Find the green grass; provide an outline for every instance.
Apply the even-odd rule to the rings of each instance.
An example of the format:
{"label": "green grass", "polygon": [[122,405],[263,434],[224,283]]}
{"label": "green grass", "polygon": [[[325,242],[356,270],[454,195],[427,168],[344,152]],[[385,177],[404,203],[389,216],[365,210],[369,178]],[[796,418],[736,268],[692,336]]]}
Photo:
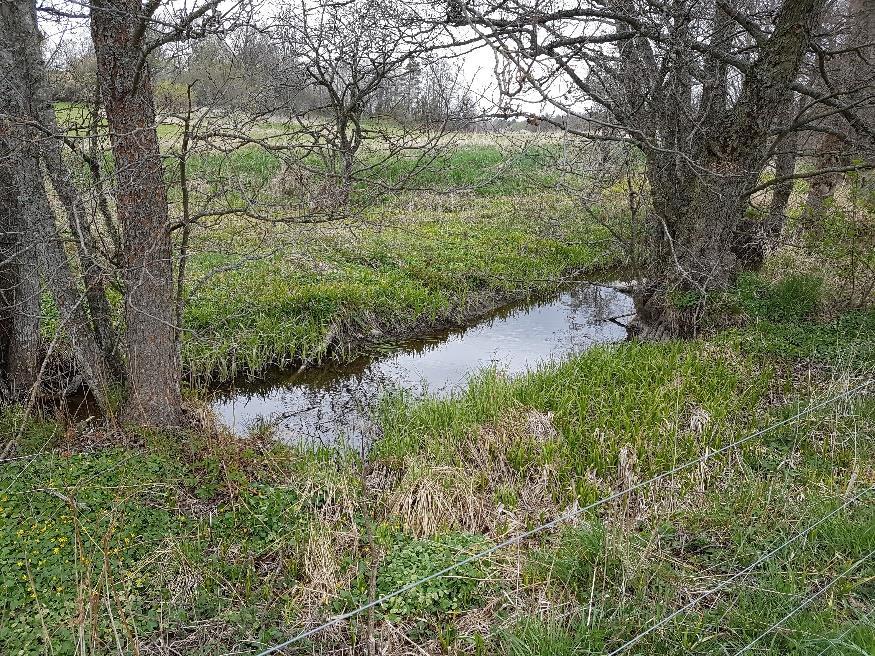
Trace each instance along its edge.
{"label": "green grass", "polygon": [[[454,400],[387,398],[380,419],[383,435],[373,452],[366,486],[355,454],[287,447],[264,440],[208,437],[206,433],[133,435],[127,446],[100,447],[100,434],[62,430],[46,419],[31,425],[26,447],[42,456],[5,463],[0,470],[0,651],[27,654],[71,653],[82,635],[96,654],[154,647],[163,634],[187,654],[251,653],[366,599],[372,559],[367,527],[373,521],[377,563],[375,585],[380,595],[537,523],[735,441],[843,388],[848,369],[814,367],[788,350],[754,352],[734,335],[702,341],[601,347],[512,381],[488,371]],[[610,651],[740,570],[875,483],[872,394],[829,406],[609,505],[397,599],[376,613],[380,645],[418,644],[428,653],[573,654]],[[637,654],[733,654],[875,547],[875,504],[865,496],[730,585],[666,623],[633,648]],[[875,606],[875,562],[869,561],[759,644],[758,654],[816,654],[850,628],[833,653],[868,653],[873,647],[872,619],[864,614]],[[306,650],[324,651],[363,640],[364,622],[315,638]],[[870,336],[849,330],[842,341],[860,347]]]}
{"label": "green grass", "polygon": [[875,366],[875,311],[870,309],[851,312],[828,322],[809,321],[789,322],[760,321],[743,329],[727,334],[727,339],[736,340],[745,351],[755,355],[767,355],[791,359],[802,359],[829,367],[871,372]]}
{"label": "green grass", "polygon": [[[484,146],[462,145],[422,166],[413,178],[412,185],[431,190],[447,190],[460,189],[469,190],[480,197],[497,197],[522,194],[549,189],[557,184],[558,176],[552,166],[552,159],[555,155],[550,148],[542,147],[529,148],[518,153],[505,151],[497,146]],[[418,160],[408,158],[395,160],[379,170],[379,180],[390,184],[411,174]]]}
{"label": "green grass", "polygon": [[[829,496],[815,495],[804,500],[776,502],[769,494],[789,489],[776,482],[751,490],[707,495],[698,508],[685,510],[652,529],[581,543],[578,538],[560,540],[552,553],[546,548],[535,562],[553,565],[549,587],[558,598],[577,600],[567,615],[524,616],[496,633],[496,653],[559,655],[610,651],[631,640],[684,604],[716,587],[723,588],[661,625],[632,648],[630,653],[669,654],[688,652],[700,654],[733,654],[780,621],[797,606],[875,548],[875,516],[871,502],[837,514],[726,587],[724,581],[839,507]],[[865,617],[875,598],[869,581],[875,569],[871,561],[861,566],[821,598],[802,609],[758,644],[757,653],[818,655],[831,639],[858,623],[857,631],[848,633],[845,652],[839,647],[833,653],[868,653],[872,646],[872,617]]]}
{"label": "green grass", "polygon": [[[66,426],[46,416],[25,421],[18,458],[0,465],[0,652],[26,655],[147,653],[164,649],[163,640],[184,654],[253,653],[366,600],[372,575],[380,595],[486,546],[729,444],[855,384],[872,372],[875,323],[871,309],[823,319],[823,286],[810,274],[743,279],[728,302],[744,326],[699,341],[604,345],[513,380],[486,370],[453,399],[386,397],[379,411],[380,434],[365,478],[356,454],[278,445],[265,438],[240,439],[202,429],[170,434],[104,435],[99,426]],[[472,186],[464,196],[409,193],[368,210],[361,221],[313,227],[275,226],[227,220],[193,232],[183,357],[191,376],[224,380],[277,363],[351,356],[377,342],[467,317],[503,300],[549,288],[570,272],[597,269],[618,260],[605,234],[567,200],[529,188],[552,184],[539,151],[516,158],[502,175],[503,154],[493,146],[464,146],[422,173],[426,186]],[[609,652],[770,551],[875,482],[875,402],[871,393],[825,408],[652,485],[397,599],[376,612],[378,642],[391,652],[560,656]],[[680,614],[633,647],[636,654],[733,654],[875,547],[875,504],[866,496],[730,586]],[[873,653],[874,565],[870,560],[756,646],[759,654]],[[275,157],[243,148],[229,157],[206,156],[192,161],[192,175],[214,179],[219,171],[257,187],[277,173]],[[313,639],[300,653],[320,653],[361,645],[365,622],[355,621]],[[0,413],[0,433],[17,432],[25,416],[12,408]],[[380,172],[389,183],[407,173],[403,162]]]}
{"label": "green grass", "polygon": [[[187,272],[182,358],[190,382],[200,384],[256,375],[271,365],[319,361],[329,355],[349,359],[373,343],[463,321],[498,304],[554,287],[566,275],[616,264],[621,259],[607,232],[568,198],[548,190],[557,182],[549,161],[554,154],[549,143],[526,147],[518,152],[495,143],[466,143],[462,134],[461,141],[419,170],[415,157],[401,157],[377,166],[384,154],[365,144],[360,164],[370,182],[354,188],[350,203],[355,219],[312,225],[272,224],[226,215],[193,228]],[[240,208],[254,200],[260,211],[279,217],[295,213],[299,199],[284,196],[274,183],[282,167],[279,156],[267,149],[247,145],[227,152],[195,150],[187,162],[193,210]],[[89,120],[89,108],[73,103],[56,103],[58,121],[73,130]],[[179,172],[177,159],[168,156],[165,161],[171,217],[180,216]],[[178,151],[177,126],[158,126],[165,155]],[[374,181],[393,187],[415,171],[404,192],[371,197]],[[102,162],[105,176],[113,175],[112,155],[105,150]],[[317,171],[322,166],[314,155],[307,163]]]}
{"label": "green grass", "polygon": [[[188,298],[183,361],[193,376],[226,380],[236,375],[254,373],[271,363],[322,359],[331,346],[346,358],[375,336],[401,336],[412,331],[458,322],[503,301],[553,287],[571,272],[592,270],[615,261],[606,232],[554,199],[542,198],[548,205],[547,214],[566,212],[565,223],[548,233],[549,219],[530,220],[537,207],[511,199],[469,200],[463,208],[382,208],[369,216],[367,225],[333,226],[317,231],[272,229],[260,235],[247,226],[195,235],[190,282],[197,291]],[[279,243],[279,252],[253,260],[251,253],[267,252]],[[214,277],[209,271],[224,267],[229,269]],[[203,276],[209,276],[209,283],[201,286]]]}
{"label": "green grass", "polygon": [[[450,400],[434,399],[411,404],[402,397],[389,398],[383,406],[384,438],[377,446],[382,456],[398,458],[424,455],[434,462],[455,464],[465,455],[462,446],[478,426],[499,421],[505,414],[524,409],[550,415],[563,440],[546,454],[568,479],[582,479],[590,469],[601,475],[615,470],[620,449],[632,448],[645,476],[689,459],[705,447],[716,450],[739,432],[757,426],[751,413],[768,389],[772,376],[770,367],[755,367],[753,362],[731,351],[703,357],[702,344],[673,342],[664,344],[636,343],[594,347],[582,356],[510,381],[498,372],[486,372],[472,382],[463,394]],[[539,450],[522,449],[521,457],[531,457]],[[667,414],[675,418],[666,422]]]}

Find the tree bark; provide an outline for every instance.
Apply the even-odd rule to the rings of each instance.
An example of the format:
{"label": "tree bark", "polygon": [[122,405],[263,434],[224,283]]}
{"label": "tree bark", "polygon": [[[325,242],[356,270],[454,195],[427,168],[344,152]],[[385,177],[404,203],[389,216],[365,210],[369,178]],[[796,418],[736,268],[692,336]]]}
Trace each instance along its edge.
{"label": "tree bark", "polygon": [[172,264],[172,247],[168,217],[167,196],[156,125],[153,91],[149,67],[144,50],[145,18],[140,0],[100,0],[91,3],[91,31],[97,58],[97,69],[110,132],[116,179],[116,206],[122,233],[122,254],[124,297],[125,347],[127,362],[126,397],[122,418],[137,423],[156,426],[171,426],[179,423],[181,412],[180,369],[175,345],[177,332]]}
{"label": "tree bark", "polygon": [[705,125],[694,149],[685,152],[678,146],[666,143],[663,148],[645,148],[653,206],[649,222],[649,265],[646,279],[636,291],[637,316],[632,325],[633,331],[645,338],[691,337],[699,333],[711,298],[727,291],[743,270],[760,265],[763,245],[763,225],[746,216],[750,195],[768,159],[771,145],[770,130],[790,99],[790,85],[798,72],[811,28],[822,8],[823,0],[786,0],[776,16],[774,32],[760,45],[760,55],[746,74],[737,101]]}
{"label": "tree bark", "polygon": [[70,340],[77,367],[99,407],[106,412],[110,410],[108,397],[114,381],[95,338],[92,325],[86,309],[86,296],[79,288],[68,257],[58,233],[54,215],[47,196],[38,153],[25,149],[18,161],[17,175],[19,190],[23,201],[21,207],[34,237],[36,261],[57,308],[60,319],[59,330],[63,331]]}
{"label": "tree bark", "polygon": [[652,207],[648,221],[648,267],[646,279],[636,290],[635,303],[637,315],[631,326],[633,333],[649,340],[696,336],[701,329],[711,296],[727,289],[737,277],[741,267],[737,242],[748,199],[746,192],[756,178],[756,174],[722,175],[714,161],[694,169],[672,154],[650,152],[648,160],[648,181],[651,189]]}
{"label": "tree bark", "polygon": [[[847,8],[848,16],[848,37],[841,54],[828,61],[825,67],[829,80],[823,80],[828,88],[838,87],[849,91],[847,100],[860,103],[853,111],[856,120],[849,125],[839,121],[832,127],[843,136],[833,133],[825,134],[818,140],[815,155],[815,169],[827,169],[849,164],[852,154],[869,160],[873,155],[872,133],[875,129],[875,104],[868,98],[875,80],[875,69],[872,65],[875,49],[875,0],[849,0]],[[810,180],[805,209],[807,227],[816,231],[821,223],[828,200],[834,196],[844,176],[839,173],[826,173]]]}
{"label": "tree bark", "polygon": [[[118,337],[112,322],[112,312],[106,293],[106,272],[98,263],[95,256],[97,249],[91,229],[85,222],[86,210],[79,193],[61,156],[60,144],[53,139],[46,140],[41,150],[42,157],[50,181],[55,192],[63,204],[78,257],[85,289],[87,305],[95,339],[114,381],[121,382],[125,378],[124,365],[118,348]],[[42,120],[43,125],[51,127],[53,131],[57,130],[54,112],[49,105]]]}
{"label": "tree bark", "polygon": [[[25,224],[26,214],[20,211],[18,190],[13,172],[12,153],[5,143],[6,138],[0,138],[5,147],[0,148],[0,400],[14,401],[23,397],[37,382],[41,352],[40,327],[40,289],[34,254],[34,246],[31,227]],[[5,136],[9,130],[9,123],[5,121],[0,130]]]}
{"label": "tree bark", "polygon": [[[759,245],[754,259],[751,263],[752,268],[758,269],[764,261],[767,248],[779,242],[785,224],[787,208],[793,191],[793,179],[787,179],[774,185],[768,209],[764,219],[762,241]],[[798,133],[794,131],[782,136],[777,142],[774,160],[774,174],[776,179],[788,178],[795,172],[799,139]],[[800,98],[793,98],[788,100],[778,119],[778,124],[789,126],[799,109]]]}
{"label": "tree bark", "polygon": [[[826,173],[811,178],[805,205],[805,215],[807,227],[816,229],[817,224],[821,222],[828,200],[833,197],[843,177],[841,173]],[[825,134],[819,139],[815,155],[815,169],[828,169],[838,167],[847,163],[847,156],[844,152],[845,146],[844,141],[834,134]]]}
{"label": "tree bark", "polygon": [[[25,254],[21,259],[27,266],[27,275],[18,277],[25,283],[25,298],[33,298],[28,312],[39,322],[40,273],[61,317],[61,328],[69,337],[77,366],[99,405],[106,409],[107,390],[112,386],[112,377],[95,339],[91,319],[85,310],[74,273],[60,238],[52,209],[46,193],[42,164],[44,152],[48,152],[58,157],[56,170],[60,173],[60,152],[54,137],[50,136],[56,129],[48,91],[34,4],[32,0],[17,0],[0,4],[0,49],[6,75],[2,98],[8,118],[4,135],[13,166],[8,181],[17,196],[16,212],[24,237],[20,246]],[[33,342],[34,320],[28,320],[28,326],[17,332]]]}

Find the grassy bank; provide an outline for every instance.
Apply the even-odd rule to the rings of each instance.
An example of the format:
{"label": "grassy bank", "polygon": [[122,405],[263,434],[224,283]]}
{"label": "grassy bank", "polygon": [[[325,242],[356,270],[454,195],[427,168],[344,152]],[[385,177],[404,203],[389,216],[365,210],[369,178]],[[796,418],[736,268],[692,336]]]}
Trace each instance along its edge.
{"label": "grassy bank", "polygon": [[499,305],[532,293],[556,287],[566,277],[612,264],[618,257],[607,232],[567,201],[549,193],[532,197],[412,196],[402,203],[384,207],[355,223],[306,228],[233,222],[194,234],[183,356],[186,367],[196,377],[226,380],[236,375],[256,373],[269,364],[318,360],[331,353],[346,358],[370,344],[444,326],[458,325]]}
{"label": "grassy bank", "polygon": [[[315,156],[308,163],[314,173],[303,181],[287,171],[278,152],[250,144],[194,144],[187,160],[189,212],[199,217],[186,239],[182,365],[193,383],[220,383],[241,376],[256,376],[271,365],[298,365],[322,361],[325,357],[351,358],[375,344],[463,323],[502,304],[555,287],[571,275],[619,263],[618,251],[608,232],[577,205],[571,196],[555,191],[558,176],[551,164],[557,153],[555,140],[530,136],[451,133],[442,146],[423,159],[414,154],[387,158],[378,144],[366,144],[359,155],[364,178],[354,185],[344,220],[328,220],[321,214],[308,215],[309,204],[320,207],[320,190],[327,182],[316,174],[325,165]],[[180,125],[159,125],[171,220],[180,221],[183,215],[179,165]],[[62,102],[56,106],[60,123],[77,135],[89,118],[87,107]],[[250,127],[260,139],[285,133],[282,126],[266,123]],[[111,153],[105,152],[101,163],[107,180],[114,176]],[[48,337],[55,333],[58,323],[52,319],[43,325]],[[262,219],[248,219],[241,210],[247,209]],[[181,231],[176,231],[177,249],[182,247]]]}
{"label": "grassy bank", "polygon": [[[626,344],[599,348],[516,380],[488,371],[454,400],[388,398],[381,410],[382,433],[365,474],[356,455],[288,447],[265,440],[236,440],[211,433],[208,424],[187,434],[110,436],[82,425],[75,430],[47,422],[31,424],[25,448],[43,455],[5,463],[0,471],[0,652],[16,654],[119,653],[252,653],[364,601],[371,583],[380,595],[545,520],[711,452],[855,386],[872,372],[875,316],[869,311],[826,322],[775,321],[762,316],[746,328],[690,343]],[[864,493],[875,482],[872,390],[838,401],[591,512],[396,599],[377,611],[374,632],[385,653],[543,654],[562,655],[610,652],[663,618],[675,615],[633,647],[637,654],[733,654],[817,592],[818,596],[755,645],[760,654],[872,653],[875,560],[864,561],[833,585],[829,582],[875,549],[875,502]],[[353,653],[366,637],[366,618],[335,627],[288,653]],[[725,584],[722,589],[685,609],[696,597]],[[745,568],[774,549],[776,553],[745,573]]]}

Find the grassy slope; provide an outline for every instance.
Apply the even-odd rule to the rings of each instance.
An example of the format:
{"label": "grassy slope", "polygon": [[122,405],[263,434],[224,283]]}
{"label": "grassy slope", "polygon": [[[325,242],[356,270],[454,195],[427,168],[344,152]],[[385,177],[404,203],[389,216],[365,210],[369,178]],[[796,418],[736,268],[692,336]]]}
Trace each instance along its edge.
{"label": "grassy slope", "polygon": [[[61,434],[50,424],[31,427],[29,449],[49,448],[42,458],[7,463],[0,472],[0,577],[0,645],[9,653],[41,654],[48,638],[56,654],[72,653],[74,642],[84,639],[96,653],[112,653],[136,640],[144,650],[164,635],[184,654],[212,654],[232,646],[247,654],[366,598],[369,516],[376,520],[375,540],[382,554],[375,586],[384,593],[486,544],[553,516],[573,502],[584,503],[716,448],[832,393],[871,370],[875,315],[868,313],[805,328],[800,341],[795,323],[766,322],[703,342],[605,346],[512,382],[488,372],[456,401],[387,400],[382,419],[384,431],[365,487],[355,457],[302,451],[265,443],[204,438],[203,434],[140,437],[125,447],[89,448],[100,436]],[[750,442],[736,452],[656,485],[559,529],[395,601],[377,618],[380,643],[401,654],[413,640],[430,653],[573,654],[610,650],[751,562],[875,482],[872,424],[875,407],[871,395],[838,404]],[[681,614],[637,645],[635,654],[733,653],[875,546],[875,507],[869,502],[853,504],[725,591]],[[875,641],[863,615],[875,605],[875,564],[869,561],[759,644],[759,654],[817,654],[836,636],[850,629],[833,653],[872,653]],[[320,637],[317,649],[351,644],[347,628]]]}
{"label": "grassy slope", "polygon": [[[783,305],[754,288],[746,290],[762,315],[756,326],[687,344],[631,344],[602,348],[515,381],[487,372],[460,398],[450,401],[386,399],[382,419],[384,434],[365,486],[355,457],[193,434],[135,436],[124,446],[86,427],[67,432],[50,422],[29,424],[22,450],[43,456],[3,464],[0,475],[0,653],[46,653],[96,653],[156,649],[161,635],[184,654],[213,654],[230,647],[250,652],[363,600],[367,586],[367,520],[373,516],[381,557],[376,590],[384,593],[495,540],[719,447],[835,391],[873,367],[875,315],[862,313],[822,325],[800,319],[796,300]],[[874,481],[872,420],[875,407],[870,396],[831,408],[753,441],[743,449],[620,502],[394,602],[381,611],[393,624],[378,623],[380,643],[398,654],[415,642],[429,653],[574,654],[610,650],[804,528]],[[193,286],[214,266],[243,265],[209,280],[190,300],[185,358],[191,371],[225,377],[275,361],[323,356],[331,339],[349,346],[465,316],[496,300],[545,286],[569,270],[604,264],[603,233],[549,194],[525,197],[538,166],[518,161],[516,172],[461,198],[416,197],[377,211],[362,225],[295,231],[229,224],[194,237]],[[720,595],[680,615],[636,646],[636,654],[732,653],[875,546],[875,517],[871,501],[848,509]],[[832,653],[873,652],[873,567],[869,562],[758,645],[765,654],[819,654],[832,638],[850,630]],[[435,169],[431,183],[476,184],[502,159],[486,146],[462,150]],[[346,627],[321,637],[317,649],[351,644]],[[272,175],[274,164],[251,158],[237,168]],[[246,260],[277,248],[268,261]],[[0,433],[18,423],[5,416]]]}
{"label": "grassy slope", "polygon": [[[329,351],[345,357],[375,341],[460,322],[495,305],[554,285],[569,273],[605,266],[617,258],[608,246],[608,234],[568,200],[546,190],[555,186],[556,178],[549,165],[549,142],[518,152],[485,135],[473,142],[464,134],[456,143],[407,182],[425,191],[378,199],[360,200],[361,188],[353,194],[353,205],[364,206],[355,221],[299,226],[252,221],[231,217],[209,220],[193,231],[187,271],[188,303],[184,317],[183,364],[193,379],[225,381],[238,375],[256,374],[269,365],[322,359]],[[282,166],[275,152],[245,146],[229,153],[196,151],[188,161],[192,210],[199,213],[204,196],[220,196],[219,204],[241,202],[239,195],[258,198],[267,213],[294,200],[277,194],[272,183]],[[409,173],[415,159],[396,158],[368,174],[390,187]],[[73,103],[57,103],[58,121],[74,132],[89,121],[88,109]],[[166,174],[172,217],[181,214],[177,162],[168,156]],[[179,151],[178,125],[162,124],[158,127],[164,153]],[[362,154],[364,167],[382,159],[383,154]],[[111,175],[111,155],[105,154],[106,175]],[[54,330],[56,322],[48,321],[45,329]]]}
{"label": "grassy slope", "polygon": [[[590,270],[611,263],[608,234],[549,193],[524,199],[514,196],[410,199],[405,205],[385,207],[368,215],[365,223],[306,230],[276,227],[261,232],[256,226],[231,226],[199,236],[191,266],[191,284],[198,289],[191,297],[186,314],[185,364],[193,373],[225,379],[236,374],[253,372],[270,363],[322,358],[331,345],[348,352],[366,342],[460,321],[497,304],[554,285],[570,272]],[[231,265],[235,268],[213,276],[210,271]],[[252,259],[252,253],[271,253],[263,258]]]}

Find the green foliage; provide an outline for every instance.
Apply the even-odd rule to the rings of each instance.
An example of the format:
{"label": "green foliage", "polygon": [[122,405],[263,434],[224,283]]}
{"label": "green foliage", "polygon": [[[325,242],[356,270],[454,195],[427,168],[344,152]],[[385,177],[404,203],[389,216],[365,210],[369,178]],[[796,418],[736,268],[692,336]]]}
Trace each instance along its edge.
{"label": "green foliage", "polygon": [[810,274],[791,274],[771,284],[753,272],[741,275],[737,283],[737,293],[742,308],[751,316],[758,319],[776,322],[807,320],[814,316],[821,300],[824,279]]}
{"label": "green foliage", "polygon": [[[602,546],[598,528],[587,527],[576,537],[572,528],[564,532],[556,546],[534,550],[530,567],[542,575],[528,580],[531,586],[546,580],[553,595],[570,588],[577,600],[573,604],[560,595],[554,611],[536,616],[524,616],[495,632],[493,653],[558,655],[609,652],[635,638],[673,610],[719,584],[726,588],[683,610],[635,645],[635,653],[656,655],[683,652],[715,655],[734,653],[775,624],[813,592],[875,549],[875,517],[870,497],[822,522],[794,545],[777,548],[843,504],[842,482],[836,481],[828,496],[814,494],[808,499],[793,499],[790,490],[801,484],[775,478],[768,481],[761,477],[748,480],[745,489],[715,491],[677,512],[662,513],[662,523],[652,528],[624,529]],[[873,598],[867,582],[874,570],[872,563],[865,563],[834,590],[835,598],[816,599],[758,645],[762,653],[776,656],[786,654],[819,654],[832,638],[848,628],[848,648],[862,654],[873,639],[865,616]],[[727,578],[773,550],[774,554],[737,583],[727,584]],[[624,561],[610,555],[610,548],[628,556]],[[633,547],[624,542],[630,536],[641,541]],[[580,545],[581,558],[575,558],[574,544]]]}
{"label": "green foliage", "polygon": [[602,578],[609,575],[612,579],[622,576],[624,570],[622,561],[610,545],[604,525],[598,522],[578,527],[569,527],[562,531],[555,547],[549,546],[533,551],[523,576],[525,582],[550,581],[562,586],[583,601],[589,596],[595,575]]}
{"label": "green foliage", "polygon": [[572,271],[590,269],[614,257],[604,241],[604,231],[581,217],[569,216],[561,231],[544,234],[539,223],[520,215],[508,201],[484,203],[463,213],[426,211],[412,223],[394,215],[379,217],[386,225],[380,230],[363,230],[351,240],[345,231],[331,231],[317,242],[304,237],[297,249],[259,261],[241,260],[236,267],[234,259],[214,255],[215,251],[228,250],[237,239],[249,239],[248,235],[214,233],[203,237],[191,259],[192,285],[216,267],[229,267],[189,298],[185,317],[187,329],[183,347],[184,364],[195,376],[226,380],[238,375],[257,372],[272,363],[323,359],[334,344],[347,348],[341,355],[351,357],[368,334],[400,335],[432,325],[459,323],[469,311],[491,307],[496,301],[520,295],[520,290],[535,292]]}
{"label": "green foliage", "polygon": [[671,290],[667,295],[667,302],[673,307],[679,309],[687,309],[695,307],[701,302],[702,296],[699,292],[692,291]]}
{"label": "green foliage", "polygon": [[549,619],[523,618],[510,629],[498,631],[496,637],[496,652],[511,656],[578,656],[579,654],[590,653],[592,648],[598,649],[599,643],[591,640],[585,624],[581,622],[571,626],[558,620]]}
{"label": "green foliage", "polygon": [[26,412],[24,407],[17,405],[0,408],[0,436],[19,437],[15,445],[17,455],[39,454],[49,450],[57,444],[62,434],[61,428],[57,423],[32,412]]}
{"label": "green foliage", "polygon": [[[394,536],[385,547],[385,552],[381,560],[377,577],[377,595],[382,596],[458,562],[489,546],[488,541],[480,536],[464,534],[445,534],[429,540],[420,540],[401,535]],[[431,615],[452,616],[473,608],[481,602],[485,586],[482,580],[488,576],[489,568],[488,562],[474,561],[458,568],[448,575],[434,579],[388,601],[379,608],[384,616],[390,620]],[[364,576],[359,579],[360,594],[366,589]]]}
{"label": "green foliage", "polygon": [[[566,499],[579,487],[575,484],[591,471],[603,476],[615,472],[620,448],[629,447],[636,452],[640,475],[652,474],[699,455],[704,447],[715,449],[751,426],[747,408],[754,407],[765,392],[772,374],[768,366],[757,368],[753,363],[730,352],[704,351],[699,343],[632,343],[594,347],[571,359],[512,380],[490,370],[471,381],[469,387],[456,398],[415,400],[390,396],[381,408],[384,436],[374,447],[379,456],[402,459],[406,454],[426,453],[431,462],[457,464],[468,440],[477,435],[478,426],[497,421],[515,408],[530,408],[550,414],[561,439],[556,447],[544,449],[542,462],[557,470],[557,494]],[[692,421],[693,414],[708,418],[699,425]],[[666,421],[667,408],[671,408],[672,420]]]}
{"label": "green foliage", "polygon": [[[145,449],[106,449],[66,456],[53,451],[34,461],[17,461],[0,466],[0,619],[0,654],[73,654],[81,630],[96,654],[117,653],[117,631],[126,651],[132,651],[124,625],[141,637],[184,628],[200,618],[209,618],[239,635],[265,641],[277,640],[281,616],[289,620],[297,610],[290,591],[297,582],[299,543],[305,543],[316,514],[340,485],[324,472],[325,461],[318,453],[260,452],[254,445],[237,442],[217,443],[193,434],[144,434]],[[268,475],[280,472],[287,484],[268,483]]]}
{"label": "green foliage", "polygon": [[824,206],[815,213],[803,206],[789,223],[790,230],[801,238],[805,252],[787,267],[811,271],[824,278],[826,284],[823,292],[825,304],[834,313],[869,307],[875,302],[875,193],[867,173],[855,172],[846,175],[846,185],[840,185],[836,197],[826,199]]}
{"label": "green foliage", "polygon": [[723,342],[736,342],[744,351],[754,355],[778,356],[782,358],[804,359],[830,365],[838,368],[859,371],[870,371],[875,365],[875,309],[845,314],[832,321],[826,322],[805,321],[776,323],[769,321],[762,321],[750,326],[730,332],[719,338]]}
{"label": "green foliage", "polygon": [[[119,610],[145,643],[161,635],[180,636],[196,655],[278,641],[301,630],[301,613],[327,615],[366,601],[370,571],[361,550],[365,518],[379,508],[377,594],[384,595],[488,547],[512,529],[498,521],[487,539],[456,531],[418,539],[397,531],[404,521],[386,504],[361,497],[360,463],[343,453],[299,449],[253,440],[207,438],[197,433],[143,432],[137,449],[108,449],[5,463],[0,473],[0,652],[72,654],[82,626],[94,654],[115,653]],[[512,552],[502,551],[393,599],[378,612],[417,645],[433,639],[447,652],[563,655],[611,651],[687,601],[693,593],[711,588],[839,506],[869,483],[865,467],[875,458],[871,429],[875,401],[863,399],[801,419],[763,436],[733,456],[672,477],[670,487],[642,490],[640,498],[653,520],[635,521],[622,505],[582,517],[585,523],[534,537]],[[655,344],[634,343],[595,349],[513,381],[488,371],[458,398],[415,402],[396,396],[384,410],[384,439],[372,454],[379,471],[403,470],[405,459],[416,456],[441,470],[469,473],[475,465],[483,480],[472,488],[484,510],[499,502],[523,519],[526,506],[543,501],[544,520],[556,515],[552,495],[565,507],[582,490],[600,497],[616,480],[618,450],[631,446],[639,456],[630,473],[639,480],[741,437],[754,427],[793,415],[809,398],[786,389],[782,405],[773,403],[780,386],[769,366],[740,354],[734,339]],[[864,499],[821,524],[793,548],[781,551],[738,584],[679,615],[636,647],[641,654],[732,654],[790,610],[795,599],[819,587],[875,548],[875,506]],[[847,627],[848,650],[872,650],[860,609],[872,606],[869,564],[801,613],[761,649],[768,654],[816,654]],[[502,479],[483,471],[485,424],[513,433],[514,440],[498,442],[488,459],[503,459]],[[556,434],[539,440],[525,431],[528,408],[551,413]],[[470,634],[470,612],[487,617],[493,635]],[[354,632],[321,636],[317,648],[352,639]],[[78,609],[95,594],[100,603],[83,624]],[[528,600],[537,602],[538,614],[520,617]],[[327,586],[319,596],[301,597],[318,584]],[[122,649],[133,650],[126,633],[121,632]]]}
{"label": "green foliage", "polygon": [[555,186],[559,178],[552,163],[556,154],[551,147],[529,147],[519,152],[507,152],[494,145],[460,145],[447,152],[415,171],[416,160],[403,158],[394,160],[380,170],[382,181],[391,184],[415,173],[410,185],[436,190],[464,189],[473,191],[479,197],[493,197],[543,191]]}
{"label": "green foliage", "polygon": [[[175,473],[171,464],[154,458],[137,458],[136,468],[123,467],[124,452],[110,450],[93,455],[77,455],[64,459],[54,454],[0,471],[0,488],[7,490],[0,498],[0,579],[3,585],[0,600],[0,648],[4,653],[41,654],[48,648],[41,624],[52,627],[51,641],[57,653],[71,653],[77,637],[70,622],[83,598],[86,581],[112,580],[121,599],[133,609],[132,619],[144,632],[157,629],[160,598],[146,592],[150,579],[148,572],[157,545],[175,532],[180,519],[164,508],[174,493],[161,482]],[[112,633],[106,615],[95,619],[95,639],[109,641]],[[138,491],[134,498],[122,491],[127,489]]]}

